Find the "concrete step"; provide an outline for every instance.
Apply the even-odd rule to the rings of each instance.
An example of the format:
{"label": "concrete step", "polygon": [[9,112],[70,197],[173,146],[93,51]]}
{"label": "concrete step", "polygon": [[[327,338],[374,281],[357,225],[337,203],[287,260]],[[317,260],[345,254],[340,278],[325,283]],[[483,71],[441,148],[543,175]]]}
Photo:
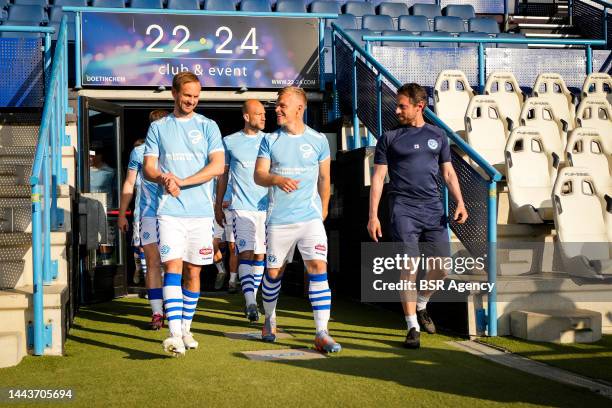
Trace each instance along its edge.
{"label": "concrete step", "polygon": [[510,312],[511,334],[516,337],[531,341],[542,342],[569,343],[590,343],[595,342],[601,339],[602,331],[602,317],[601,313],[589,310],[579,309],[570,311],[548,310],[531,311],[527,310],[519,310]]}
{"label": "concrete step", "polygon": [[18,365],[26,354],[22,351],[25,349],[25,342],[24,334],[20,332],[10,332],[4,331],[0,333],[0,368],[10,367]]}
{"label": "concrete step", "polygon": [[579,34],[563,33],[547,33],[534,32],[530,33],[525,33],[526,38],[543,38],[564,39],[579,39],[583,37]]}

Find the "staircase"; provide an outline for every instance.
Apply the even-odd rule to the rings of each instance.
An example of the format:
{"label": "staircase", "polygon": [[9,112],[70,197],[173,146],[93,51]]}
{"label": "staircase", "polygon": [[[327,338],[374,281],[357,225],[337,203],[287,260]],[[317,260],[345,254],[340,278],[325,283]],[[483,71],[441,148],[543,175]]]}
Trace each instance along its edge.
{"label": "staircase", "polygon": [[[31,348],[32,336],[27,333],[33,317],[33,278],[32,255],[31,190],[29,180],[38,138],[40,114],[5,114],[0,115],[0,322],[0,368],[18,364]],[[68,171],[68,182],[58,186],[58,209],[60,225],[57,231],[51,231],[50,241],[53,276],[44,286],[45,355],[62,355],[69,318],[72,313],[69,309],[71,273],[70,261],[72,229],[70,224],[74,191],[75,148],[70,146],[62,148],[62,167]],[[66,128],[70,133],[75,134],[77,124],[69,123]]]}
{"label": "staircase", "polygon": [[[509,24],[510,30],[524,34],[528,38],[546,38],[569,39],[577,39],[582,38],[579,29],[575,25],[571,24],[568,12],[568,2],[559,0],[526,0],[520,2],[518,6],[518,14],[511,16]],[[582,46],[568,45],[538,45],[538,48],[582,48]]]}

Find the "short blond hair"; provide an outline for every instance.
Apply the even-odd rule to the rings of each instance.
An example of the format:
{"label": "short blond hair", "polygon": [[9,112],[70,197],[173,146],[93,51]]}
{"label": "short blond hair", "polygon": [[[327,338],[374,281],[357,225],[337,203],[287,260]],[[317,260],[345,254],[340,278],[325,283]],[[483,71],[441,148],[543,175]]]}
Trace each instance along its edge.
{"label": "short blond hair", "polygon": [[154,110],[149,113],[149,119],[150,123],[154,122],[165,117],[169,114],[169,112],[165,110],[157,109],[158,110]]}
{"label": "short blond hair", "polygon": [[278,97],[280,97],[286,94],[292,94],[297,96],[302,99],[303,102],[305,107],[307,104],[307,97],[305,91],[301,88],[293,86],[289,86],[282,88],[278,93]]}
{"label": "short blond hair", "polygon": [[178,92],[181,90],[183,84],[192,82],[196,82],[201,85],[198,77],[193,73],[188,71],[184,71],[177,74],[173,77],[172,85],[172,89]]}

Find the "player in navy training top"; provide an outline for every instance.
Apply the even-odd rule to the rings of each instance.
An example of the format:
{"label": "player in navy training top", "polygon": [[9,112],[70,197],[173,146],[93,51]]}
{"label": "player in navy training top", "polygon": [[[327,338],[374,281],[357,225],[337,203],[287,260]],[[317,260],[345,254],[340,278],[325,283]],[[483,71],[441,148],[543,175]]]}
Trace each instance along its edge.
{"label": "player in navy training top", "polygon": [[[436,181],[437,177],[441,175],[457,204],[454,220],[463,224],[468,216],[460,189],[457,176],[451,163],[450,150],[445,131],[424,122],[423,111],[427,103],[427,94],[424,88],[417,84],[404,84],[398,91],[396,113],[400,125],[397,129],[386,132],[378,140],[374,161],[374,173],[371,184],[368,232],[375,242],[382,236],[381,226],[378,216],[378,208],[385,177],[388,171],[390,177],[389,200],[391,223],[391,237],[394,242],[408,243],[409,250],[418,247],[418,242],[427,242],[428,249],[434,246],[435,252],[430,257],[449,256],[449,239],[445,214]],[[420,348],[420,325],[429,333],[435,333],[435,326],[426,312],[426,305],[433,291],[420,291],[415,301],[413,292],[406,291],[402,300],[408,331],[404,345],[408,348]],[[429,268],[425,280],[445,279],[447,271],[435,267],[434,261],[434,268]],[[410,271],[409,279],[413,281],[416,277],[416,271]],[[418,250],[415,256],[421,256]]]}

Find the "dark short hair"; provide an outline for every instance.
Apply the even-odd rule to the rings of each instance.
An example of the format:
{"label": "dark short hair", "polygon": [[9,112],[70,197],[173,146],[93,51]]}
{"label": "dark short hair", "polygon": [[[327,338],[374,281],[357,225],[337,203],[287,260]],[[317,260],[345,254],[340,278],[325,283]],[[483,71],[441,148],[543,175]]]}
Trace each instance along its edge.
{"label": "dark short hair", "polygon": [[165,117],[169,114],[166,110],[157,109],[152,111],[149,114],[149,120],[151,123]]}
{"label": "dark short hair", "polygon": [[193,73],[188,71],[184,71],[177,74],[173,77],[172,85],[172,89],[178,92],[181,90],[183,84],[187,83],[194,82],[200,83],[199,78]]}
{"label": "dark short hair", "polygon": [[398,90],[396,94],[405,96],[409,98],[411,103],[415,105],[422,101],[427,105],[428,103],[428,97],[427,92],[424,87],[416,83],[409,83],[402,85]]}

